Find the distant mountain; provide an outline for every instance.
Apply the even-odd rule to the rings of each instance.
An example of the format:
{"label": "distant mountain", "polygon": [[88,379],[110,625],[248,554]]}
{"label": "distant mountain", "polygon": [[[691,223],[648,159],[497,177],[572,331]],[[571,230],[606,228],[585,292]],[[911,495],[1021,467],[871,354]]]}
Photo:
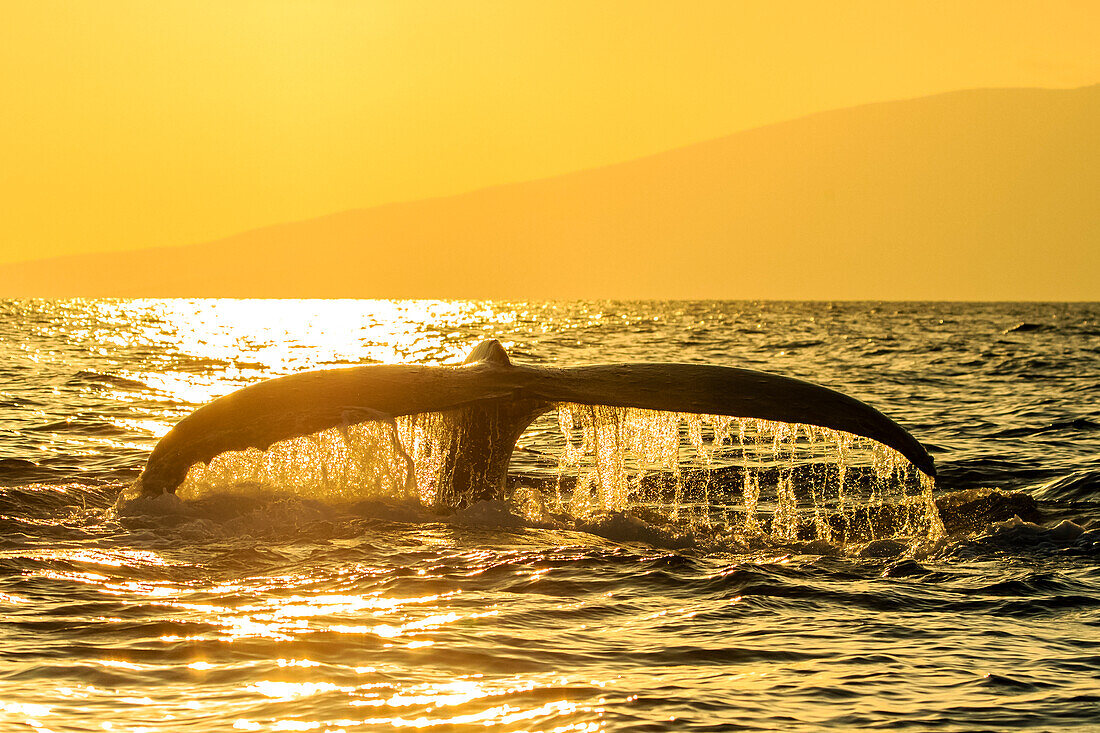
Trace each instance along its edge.
{"label": "distant mountain", "polygon": [[448,197],[357,210],[249,231],[209,243],[120,253],[72,256],[0,267],[0,296],[99,296],[632,298],[1100,299],[1100,85],[1073,90],[972,90],[826,112],[607,167]]}

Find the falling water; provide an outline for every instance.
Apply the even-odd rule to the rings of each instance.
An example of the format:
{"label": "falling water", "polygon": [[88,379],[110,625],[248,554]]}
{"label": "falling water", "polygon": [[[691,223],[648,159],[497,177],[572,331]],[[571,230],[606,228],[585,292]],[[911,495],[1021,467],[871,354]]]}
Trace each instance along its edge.
{"label": "falling water", "polygon": [[[778,543],[819,540],[839,545],[887,538],[936,539],[944,532],[932,496],[933,483],[894,450],[869,439],[815,426],[722,416],[560,403],[557,410],[557,431],[542,440],[558,450],[552,481],[533,481],[538,492],[512,490],[513,505],[525,516],[585,521],[610,513],[624,512],[661,522],[698,535],[726,535],[746,544],[763,540]],[[461,444],[466,430],[461,409],[338,427],[277,443],[266,450],[225,451],[206,464],[194,464],[177,493],[185,500],[226,492],[284,492],[327,500],[406,499],[428,506],[441,504],[449,446]]]}
{"label": "falling water", "polygon": [[932,496],[933,482],[894,450],[867,438],[815,426],[715,415],[663,412],[631,408],[560,404],[558,420],[564,443],[559,462],[555,499],[559,510],[582,518],[595,512],[660,509],[671,520],[706,529],[724,528],[745,537],[765,535],[779,542],[811,539],[838,542],[896,537],[938,538],[944,531]]}

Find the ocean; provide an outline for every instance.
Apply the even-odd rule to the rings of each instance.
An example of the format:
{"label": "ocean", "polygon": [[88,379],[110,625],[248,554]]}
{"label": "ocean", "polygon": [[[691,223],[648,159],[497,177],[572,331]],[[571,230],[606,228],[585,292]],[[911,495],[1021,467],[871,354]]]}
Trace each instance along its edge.
{"label": "ocean", "polygon": [[[1100,729],[1100,303],[286,301],[152,300],[0,300],[0,726],[7,731],[361,731],[397,729],[538,731],[901,730],[974,731]],[[423,504],[423,493],[386,493],[349,480],[311,479],[307,453],[283,452],[280,471],[248,482],[199,476],[182,496],[140,501],[127,495],[157,440],[193,409],[252,382],[297,371],[379,363],[455,364],[486,337],[500,339],[515,361],[546,366],[649,361],[720,364],[779,373],[831,387],[879,408],[924,443],[939,468],[935,486],[869,447],[769,425],[631,416],[666,430],[664,471],[632,453],[571,463],[562,413],[537,420],[514,453],[507,500],[444,513]],[[604,460],[619,460],[613,492],[585,478]],[[904,507],[920,520],[876,523],[885,507]],[[765,477],[750,488],[748,461]]]}

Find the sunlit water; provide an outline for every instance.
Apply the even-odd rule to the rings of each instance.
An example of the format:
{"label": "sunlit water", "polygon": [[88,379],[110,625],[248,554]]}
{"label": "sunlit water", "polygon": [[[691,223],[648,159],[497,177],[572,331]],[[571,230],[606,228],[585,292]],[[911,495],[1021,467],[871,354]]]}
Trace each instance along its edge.
{"label": "sunlit water", "polygon": [[[1100,306],[1063,304],[515,303],[72,301],[3,303],[0,325],[0,569],[0,727],[47,730],[485,730],[848,730],[869,727],[926,730],[1084,729],[1100,726],[1100,425]],[[548,365],[651,360],[729,364],[801,377],[858,396],[894,418],[930,447],[941,472],[935,491],[945,530],[924,515],[920,481],[867,446],[851,446],[848,489],[838,489],[831,437],[799,433],[785,443],[753,433],[722,442],[747,426],[656,415],[618,415],[675,453],[634,449],[613,473],[593,474],[596,420],[584,438],[584,409],[550,413],[520,440],[508,501],[441,516],[402,492],[363,494],[342,483],[267,478],[243,492],[196,474],[184,496],[115,509],[120,491],[136,477],[157,438],[197,406],[255,380],[300,370],[368,363],[455,363],[486,336],[502,339],[516,361]],[[836,529],[814,513],[890,499],[922,510],[899,526]],[[739,463],[784,464],[754,489],[742,471],[699,483],[687,478]],[[1000,504],[1013,491],[1039,502]]]}

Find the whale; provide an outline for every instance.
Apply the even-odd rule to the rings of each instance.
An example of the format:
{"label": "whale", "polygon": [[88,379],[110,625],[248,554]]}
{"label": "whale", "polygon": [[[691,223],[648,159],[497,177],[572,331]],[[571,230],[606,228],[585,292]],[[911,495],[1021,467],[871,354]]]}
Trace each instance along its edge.
{"label": "whale", "polygon": [[260,381],[209,402],[179,421],[154,447],[135,485],[143,496],[175,493],[194,464],[206,463],[223,452],[267,448],[280,441],[370,421],[393,424],[397,417],[450,410],[457,418],[441,442],[445,452],[444,485],[439,487],[436,502],[442,509],[460,509],[478,501],[504,498],[509,463],[518,438],[536,417],[563,403],[715,415],[812,425],[866,437],[894,449],[926,475],[935,477],[935,463],[922,444],[900,425],[870,405],[830,388],[782,375],[724,365],[645,362],[556,367],[516,364],[497,339],[480,342],[459,366],[377,365],[306,371]]}

